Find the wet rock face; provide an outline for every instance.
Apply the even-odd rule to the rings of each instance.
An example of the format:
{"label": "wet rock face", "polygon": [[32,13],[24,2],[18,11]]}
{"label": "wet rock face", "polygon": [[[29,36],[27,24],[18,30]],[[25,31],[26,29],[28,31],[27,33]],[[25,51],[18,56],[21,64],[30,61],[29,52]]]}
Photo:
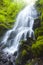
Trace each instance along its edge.
{"label": "wet rock face", "polygon": [[41,24],[40,18],[38,18],[34,20],[34,24],[33,28],[34,30],[42,25]]}
{"label": "wet rock face", "polygon": [[4,51],[0,51],[0,65],[14,65],[15,63],[16,52],[14,55],[9,55],[2,52]]}
{"label": "wet rock face", "polygon": [[33,56],[31,52],[31,47],[33,40],[34,39],[28,38],[28,41],[22,41],[20,46],[19,47],[19,52],[18,50],[19,53],[15,63],[17,64],[15,65],[25,65],[28,60],[32,59]]}

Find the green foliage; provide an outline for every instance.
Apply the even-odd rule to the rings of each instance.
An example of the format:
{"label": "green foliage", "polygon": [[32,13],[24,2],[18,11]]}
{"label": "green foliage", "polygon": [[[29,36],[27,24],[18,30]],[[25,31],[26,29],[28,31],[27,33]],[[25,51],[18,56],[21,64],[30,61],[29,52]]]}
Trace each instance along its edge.
{"label": "green foliage", "polygon": [[36,4],[37,4],[37,8],[38,12],[42,13],[41,14],[40,17],[41,26],[35,30],[36,44],[35,42],[32,46],[32,50],[33,54],[37,57],[43,57],[43,0],[38,0]]}
{"label": "green foliage", "polygon": [[38,57],[42,56],[43,58],[43,36],[39,36],[37,39],[36,43],[32,45],[32,51],[35,56]]}
{"label": "green foliage", "polygon": [[36,39],[39,40],[43,40],[43,36],[40,36]]}
{"label": "green foliage", "polygon": [[27,53],[28,52],[24,49],[22,52],[22,56],[26,55]]}
{"label": "green foliage", "polygon": [[43,57],[43,0],[38,0],[37,3],[36,2],[38,12],[42,14],[40,14],[40,18],[41,26],[38,28],[36,28],[35,33],[36,41],[37,42],[32,45],[32,50],[33,54],[37,57]]}
{"label": "green foliage", "polygon": [[[22,1],[21,2],[17,2],[17,0],[14,1],[14,0],[0,0],[0,31],[3,31],[3,29],[1,29],[1,27],[3,27],[5,31],[5,27],[6,27],[6,29],[9,29],[13,27],[14,23],[16,21],[16,18],[21,9],[26,5]],[[1,32],[0,32],[1,35]],[[4,27],[4,26],[6,26]],[[3,32],[2,33],[3,33]]]}
{"label": "green foliage", "polygon": [[0,3],[2,3],[0,6],[0,22],[3,22],[7,24],[8,23],[9,24],[14,22],[14,20],[16,17],[18,13],[22,8],[24,6],[21,1],[21,3],[12,2],[11,0],[1,0]]}
{"label": "green foliage", "polygon": [[35,30],[35,35],[37,39],[38,36],[42,36],[43,34],[43,27],[40,27]]}
{"label": "green foliage", "polygon": [[39,11],[41,14],[41,15],[40,17],[42,22],[43,18],[43,0],[38,0],[36,4],[37,4],[38,13]]}

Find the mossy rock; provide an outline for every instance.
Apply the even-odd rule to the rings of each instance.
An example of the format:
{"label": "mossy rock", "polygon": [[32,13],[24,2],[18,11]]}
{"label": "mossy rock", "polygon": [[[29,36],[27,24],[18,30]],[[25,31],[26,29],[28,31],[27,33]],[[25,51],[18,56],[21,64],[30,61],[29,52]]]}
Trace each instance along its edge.
{"label": "mossy rock", "polygon": [[26,59],[27,57],[27,51],[25,49],[20,53],[19,54],[19,55],[17,59],[16,60],[16,65],[21,65],[25,63],[26,61],[25,57]]}
{"label": "mossy rock", "polygon": [[42,20],[41,25],[43,28],[43,22]]}
{"label": "mossy rock", "polygon": [[24,65],[38,65],[38,59],[36,58],[33,59],[33,58],[29,60],[28,60],[26,64]]}
{"label": "mossy rock", "polygon": [[37,57],[43,57],[43,36],[39,36],[37,39],[36,43],[32,45],[32,50],[33,54]]}
{"label": "mossy rock", "polygon": [[31,41],[29,37],[29,41],[22,41],[21,45],[20,45],[19,49],[18,53],[19,52],[18,58],[16,60],[16,65],[25,65],[27,61],[28,60],[32,58],[31,46],[32,44],[30,46],[29,42],[33,42],[32,38]]}
{"label": "mossy rock", "polygon": [[17,59],[16,60],[16,65],[25,65],[27,61],[28,60],[29,60],[31,56],[30,52],[28,52],[28,51],[24,49],[25,50],[21,51]]}
{"label": "mossy rock", "polygon": [[36,39],[39,40],[43,40],[43,36],[40,36]]}
{"label": "mossy rock", "polygon": [[35,31],[35,29],[40,27],[41,26],[40,15],[38,18],[34,20],[34,24],[33,28]]}
{"label": "mossy rock", "polygon": [[40,26],[41,24],[40,28],[38,25],[38,28],[35,29],[35,33],[36,41],[33,45],[32,43],[32,51],[34,56],[37,57],[43,57],[43,0],[39,0],[36,2],[36,6],[38,7],[36,7],[38,11],[40,14]]}
{"label": "mossy rock", "polygon": [[4,36],[3,35],[6,31],[7,29],[8,31],[8,27],[6,25],[2,24],[0,24],[0,36]]}
{"label": "mossy rock", "polygon": [[39,36],[43,35],[43,27],[39,27],[41,28],[37,28],[35,31],[35,37],[37,38]]}

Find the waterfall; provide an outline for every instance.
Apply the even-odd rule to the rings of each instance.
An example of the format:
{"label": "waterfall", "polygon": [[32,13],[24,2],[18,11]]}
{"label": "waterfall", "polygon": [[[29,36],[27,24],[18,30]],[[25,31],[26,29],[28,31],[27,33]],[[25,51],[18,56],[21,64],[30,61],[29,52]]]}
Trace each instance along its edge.
{"label": "waterfall", "polygon": [[[34,20],[37,17],[37,12],[34,5],[29,5],[24,8],[24,9],[19,13],[16,19],[16,21],[13,28],[11,30],[9,30],[5,33],[5,35],[4,35],[3,40],[1,42],[3,45],[4,46],[3,50],[5,53],[8,53],[8,54],[14,54],[15,52],[18,51],[18,47],[20,45],[20,42],[21,40],[27,40],[27,35],[28,37],[32,37],[33,39],[35,39],[35,36],[34,36],[33,25],[34,25]],[[32,36],[33,36],[33,37]]]}

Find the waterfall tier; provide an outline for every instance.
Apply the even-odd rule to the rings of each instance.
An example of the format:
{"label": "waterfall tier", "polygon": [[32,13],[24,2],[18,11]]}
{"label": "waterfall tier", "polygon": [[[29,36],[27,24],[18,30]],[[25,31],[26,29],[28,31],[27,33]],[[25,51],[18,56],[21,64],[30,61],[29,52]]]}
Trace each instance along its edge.
{"label": "waterfall tier", "polygon": [[33,28],[34,20],[37,16],[37,12],[33,4],[32,6],[30,5],[26,7],[18,14],[18,15],[16,19],[16,21],[13,28],[12,29],[7,31],[5,34],[1,43],[3,44],[4,48],[3,50],[5,53],[12,54],[17,51],[18,51],[18,47],[20,43],[21,40],[27,40],[27,37],[33,37],[31,38],[35,39]]}

